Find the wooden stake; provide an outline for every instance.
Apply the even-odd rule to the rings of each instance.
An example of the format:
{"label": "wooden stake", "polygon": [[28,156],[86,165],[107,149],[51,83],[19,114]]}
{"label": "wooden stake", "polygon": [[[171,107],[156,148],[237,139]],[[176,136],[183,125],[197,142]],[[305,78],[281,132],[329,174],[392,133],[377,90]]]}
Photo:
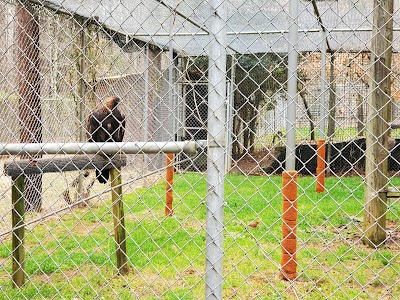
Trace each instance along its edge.
{"label": "wooden stake", "polygon": [[19,288],[24,284],[25,278],[25,273],[24,269],[25,259],[24,238],[24,221],[25,209],[23,193],[24,193],[24,185],[25,177],[21,175],[21,176],[12,178],[12,226],[13,230],[12,235],[12,284],[14,288]]}
{"label": "wooden stake", "polygon": [[124,211],[122,197],[121,174],[120,169],[115,168],[110,170],[110,176],[112,191],[113,221],[114,219],[114,234],[116,245],[116,251],[118,274],[120,275],[124,275],[128,274],[129,270],[128,265],[128,260],[126,248],[126,232],[124,220]]}

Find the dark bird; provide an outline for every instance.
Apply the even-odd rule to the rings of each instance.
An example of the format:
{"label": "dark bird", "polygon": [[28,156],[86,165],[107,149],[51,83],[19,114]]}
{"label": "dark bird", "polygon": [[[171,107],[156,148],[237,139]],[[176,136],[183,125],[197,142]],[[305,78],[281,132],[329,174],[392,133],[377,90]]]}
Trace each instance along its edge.
{"label": "dark bird", "polygon": [[[113,96],[105,99],[104,103],[94,109],[88,117],[87,122],[87,137],[89,142],[122,142],[125,129],[125,117],[118,108],[117,106],[120,101],[119,97]],[[109,169],[96,170],[96,177],[100,183],[106,183],[109,178]]]}

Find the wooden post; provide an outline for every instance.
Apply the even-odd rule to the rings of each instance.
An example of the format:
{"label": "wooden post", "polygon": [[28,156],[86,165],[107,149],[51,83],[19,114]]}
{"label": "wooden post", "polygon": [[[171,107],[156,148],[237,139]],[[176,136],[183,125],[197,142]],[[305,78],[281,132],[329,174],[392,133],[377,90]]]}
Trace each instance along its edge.
{"label": "wooden post", "polygon": [[19,288],[24,284],[25,278],[25,273],[24,269],[25,259],[24,238],[24,220],[25,210],[23,193],[24,191],[24,176],[20,175],[19,177],[12,177],[12,229],[13,227],[12,236],[12,284],[14,288]]}
{"label": "wooden post", "polygon": [[[19,104],[20,132],[20,142],[25,143],[42,143],[42,120],[40,90],[40,81],[41,77],[40,68],[40,62],[39,35],[40,31],[38,18],[34,10],[28,2],[24,0],[24,4],[17,5],[17,20],[16,33],[17,41],[18,82]],[[26,210],[35,211],[40,211],[42,204],[42,174],[26,175],[25,199],[26,203]],[[35,156],[35,159],[41,156]]]}
{"label": "wooden post", "polygon": [[174,168],[173,164],[174,154],[170,153],[165,156],[167,157],[166,162],[167,167],[166,172],[166,193],[165,212],[165,216],[172,216],[173,214],[173,189],[172,189],[174,174]]}
{"label": "wooden post", "polygon": [[116,246],[116,251],[118,274],[120,275],[124,275],[128,274],[129,270],[128,265],[128,260],[126,248],[126,232],[124,220],[124,211],[122,197],[121,174],[120,169],[116,168],[110,170],[110,176],[112,191],[113,221],[114,219],[114,231]]}
{"label": "wooden post", "polygon": [[363,243],[375,247],[384,242],[386,238],[386,213],[387,197],[386,193],[380,192],[387,184],[388,164],[388,139],[390,116],[390,74],[392,50],[391,45],[393,37],[393,0],[374,0],[373,22],[371,56],[371,66],[370,95],[368,98],[366,128],[366,153],[364,210],[364,221],[363,226],[364,234]]}

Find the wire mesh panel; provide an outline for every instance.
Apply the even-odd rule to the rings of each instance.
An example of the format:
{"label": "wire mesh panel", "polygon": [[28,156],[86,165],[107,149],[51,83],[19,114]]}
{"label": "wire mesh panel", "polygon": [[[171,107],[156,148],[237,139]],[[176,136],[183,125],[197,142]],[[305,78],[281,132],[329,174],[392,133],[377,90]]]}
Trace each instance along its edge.
{"label": "wire mesh panel", "polygon": [[399,1],[332,1],[201,0],[24,1],[0,0],[0,96],[2,102],[0,108],[0,299],[400,299],[400,224],[399,69]]}

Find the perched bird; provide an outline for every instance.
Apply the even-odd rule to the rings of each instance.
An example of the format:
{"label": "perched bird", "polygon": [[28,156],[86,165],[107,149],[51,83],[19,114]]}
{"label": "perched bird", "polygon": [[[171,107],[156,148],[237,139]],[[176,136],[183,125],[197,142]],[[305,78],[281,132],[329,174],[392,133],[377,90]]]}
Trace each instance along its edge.
{"label": "perched bird", "polygon": [[[122,142],[124,136],[125,126],[125,117],[118,108],[117,106],[120,101],[119,97],[113,96],[105,99],[104,103],[94,109],[88,117],[87,122],[87,137],[89,142]],[[96,170],[96,177],[100,183],[107,183],[109,176],[109,169]]]}

